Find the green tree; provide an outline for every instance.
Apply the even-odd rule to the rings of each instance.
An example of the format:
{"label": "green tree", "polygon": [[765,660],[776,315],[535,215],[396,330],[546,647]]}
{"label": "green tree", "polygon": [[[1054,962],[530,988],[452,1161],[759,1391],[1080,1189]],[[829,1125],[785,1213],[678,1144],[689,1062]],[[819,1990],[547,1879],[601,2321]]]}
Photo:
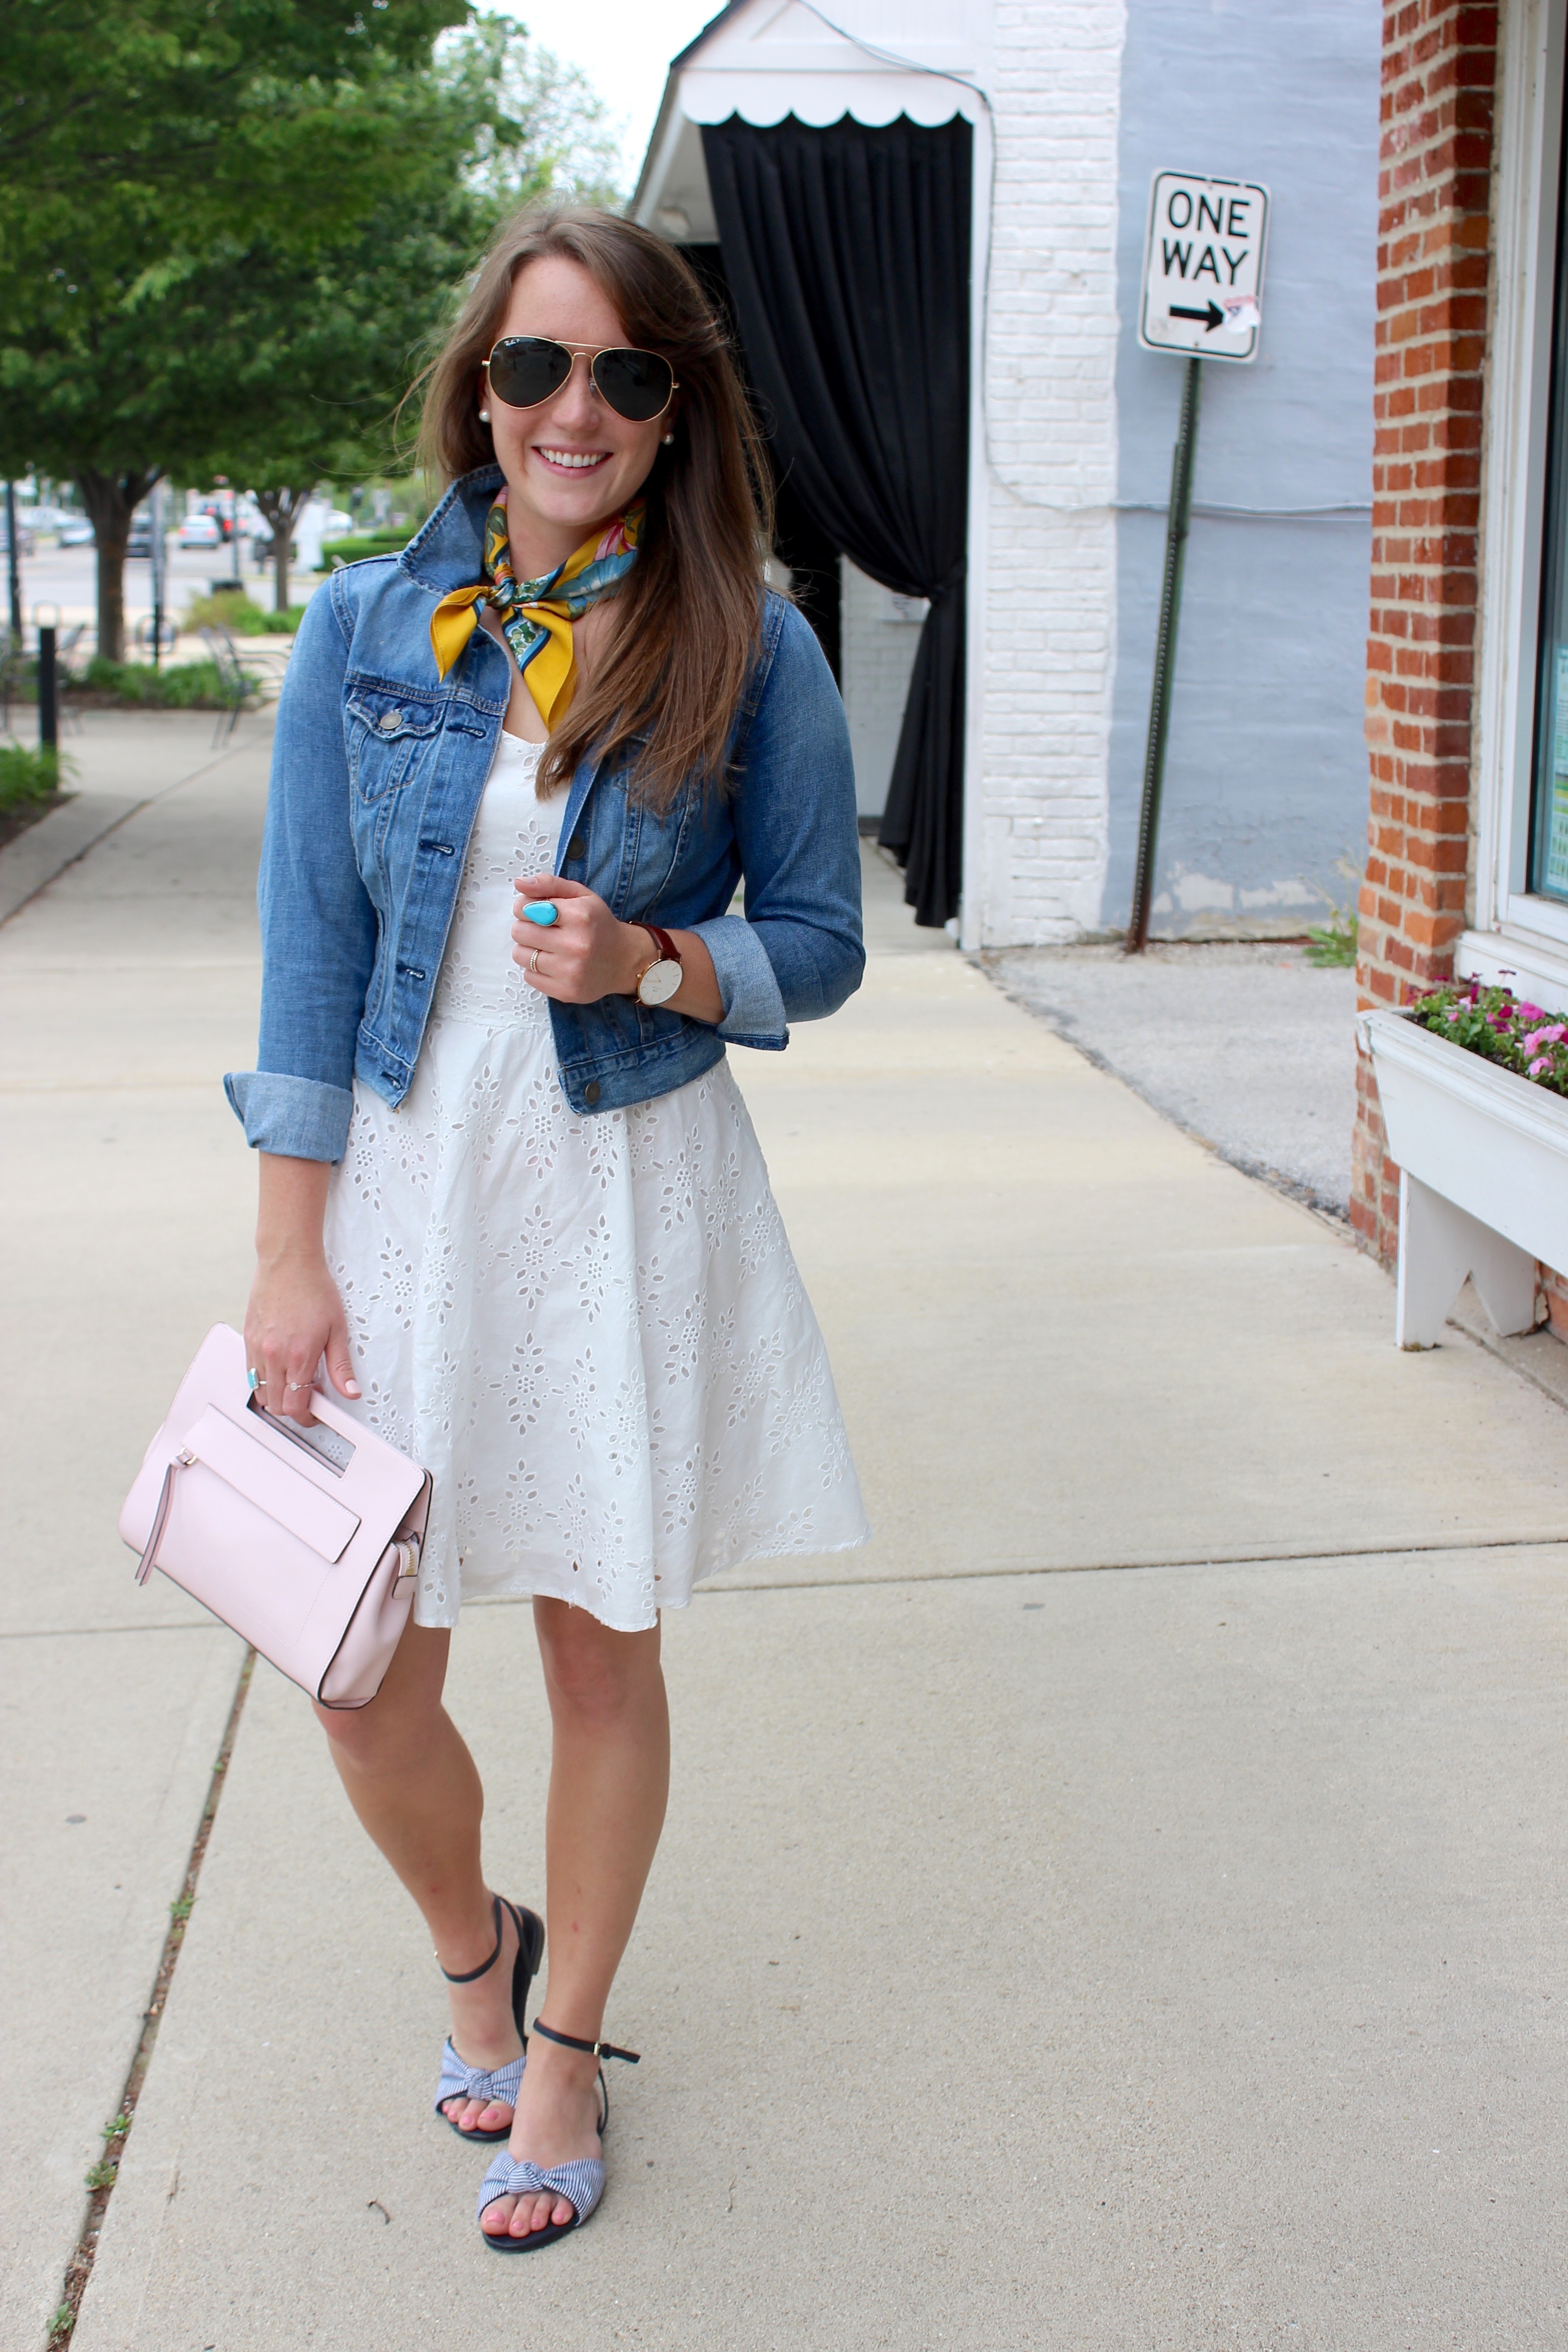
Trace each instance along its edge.
{"label": "green tree", "polygon": [[443,323],[456,283],[500,213],[550,188],[614,198],[605,175],[614,152],[599,128],[603,110],[584,85],[509,21],[491,19],[439,45],[434,75],[455,115],[462,154],[436,153],[366,220],[304,257],[258,238],[245,250],[216,256],[183,289],[192,331],[176,339],[188,351],[205,324],[204,358],[183,363],[199,404],[211,420],[209,468],[251,488],[272,530],[276,606],[284,610],[294,525],[317,481],[398,471],[406,459],[395,420],[399,403],[431,335]]}
{"label": "green tree", "polygon": [[288,521],[320,473],[379,461],[412,345],[430,328],[499,204],[560,176],[574,138],[593,156],[594,111],[507,19],[470,26],[467,0],[375,0],[363,13],[324,0],[35,0],[0,14],[0,85],[17,95],[0,121],[0,474],[35,467],[76,480],[96,530],[100,652],[123,654],[123,555],[133,508],[162,472],[192,482],[221,471],[251,483]]}

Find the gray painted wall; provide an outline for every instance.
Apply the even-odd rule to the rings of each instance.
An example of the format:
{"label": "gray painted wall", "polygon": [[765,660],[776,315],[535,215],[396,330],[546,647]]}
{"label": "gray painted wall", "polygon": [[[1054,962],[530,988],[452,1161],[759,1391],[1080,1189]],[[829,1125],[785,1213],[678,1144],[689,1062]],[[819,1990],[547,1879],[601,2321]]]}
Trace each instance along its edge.
{"label": "gray painted wall", "polygon": [[[1184,362],[1136,342],[1142,248],[1152,172],[1172,169],[1264,182],[1272,196],[1259,358],[1250,365],[1205,367],[1194,501],[1269,509],[1370,504],[1381,19],[1371,0],[1128,0],[1120,163],[1119,500],[1162,510],[1118,514],[1118,654],[1110,759],[1110,863],[1102,921],[1121,928],[1129,916],[1170,477]],[[1152,924],[1156,934],[1298,929],[1322,918],[1321,892],[1344,904],[1354,892],[1335,864],[1363,853],[1367,785],[1363,719],[1371,516],[1245,520],[1195,514],[1188,551]]]}

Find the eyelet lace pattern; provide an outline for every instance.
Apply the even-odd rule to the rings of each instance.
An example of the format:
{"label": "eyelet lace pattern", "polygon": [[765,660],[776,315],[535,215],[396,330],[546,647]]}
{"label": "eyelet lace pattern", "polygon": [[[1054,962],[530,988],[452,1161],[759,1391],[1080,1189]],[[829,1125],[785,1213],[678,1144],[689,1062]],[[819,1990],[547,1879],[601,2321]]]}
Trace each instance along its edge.
{"label": "eyelet lace pattern", "polygon": [[579,1603],[616,1630],[644,1630],[704,1577],[751,1559],[827,1552],[864,1542],[868,1530],[821,1335],[789,1248],[753,1129],[726,1061],[672,1093],[629,1109],[578,1118],[560,1088],[547,1003],[510,958],[513,877],[552,866],[560,810],[534,795],[537,749],[505,734],[476,823],[424,1048],[400,1109],[357,1085],[347,1152],[330,1190],[325,1244],[349,1320],[365,1422],[431,1469],[435,1492],[414,1609],[418,1623],[452,1626],[463,1599],[544,1593]]}

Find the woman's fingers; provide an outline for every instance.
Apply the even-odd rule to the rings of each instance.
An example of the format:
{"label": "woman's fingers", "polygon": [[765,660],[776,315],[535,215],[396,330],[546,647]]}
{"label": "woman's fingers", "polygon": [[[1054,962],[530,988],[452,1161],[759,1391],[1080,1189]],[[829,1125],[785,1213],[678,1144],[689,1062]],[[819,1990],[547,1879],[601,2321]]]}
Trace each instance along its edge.
{"label": "woman's fingers", "polygon": [[339,1394],[357,1401],[362,1393],[354,1374],[353,1356],[345,1320],[340,1318],[334,1319],[328,1335],[325,1355],[328,1376]]}
{"label": "woman's fingers", "polygon": [[548,873],[518,878],[513,885],[519,898],[533,901],[543,899],[564,900],[574,898],[591,898],[597,896],[584,884]]}

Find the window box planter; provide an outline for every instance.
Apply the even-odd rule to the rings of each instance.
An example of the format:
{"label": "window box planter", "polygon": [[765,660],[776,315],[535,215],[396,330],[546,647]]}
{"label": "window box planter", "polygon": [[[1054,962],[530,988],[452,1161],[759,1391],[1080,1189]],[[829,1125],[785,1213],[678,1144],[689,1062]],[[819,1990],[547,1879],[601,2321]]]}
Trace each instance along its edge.
{"label": "window box planter", "polygon": [[1500,1334],[1516,1334],[1533,1328],[1537,1262],[1568,1270],[1568,1099],[1418,1025],[1403,1014],[1379,1010],[1361,1014],[1357,1030],[1375,1072],[1389,1156],[1401,1170],[1396,1340],[1404,1349],[1433,1347],[1468,1275]]}

